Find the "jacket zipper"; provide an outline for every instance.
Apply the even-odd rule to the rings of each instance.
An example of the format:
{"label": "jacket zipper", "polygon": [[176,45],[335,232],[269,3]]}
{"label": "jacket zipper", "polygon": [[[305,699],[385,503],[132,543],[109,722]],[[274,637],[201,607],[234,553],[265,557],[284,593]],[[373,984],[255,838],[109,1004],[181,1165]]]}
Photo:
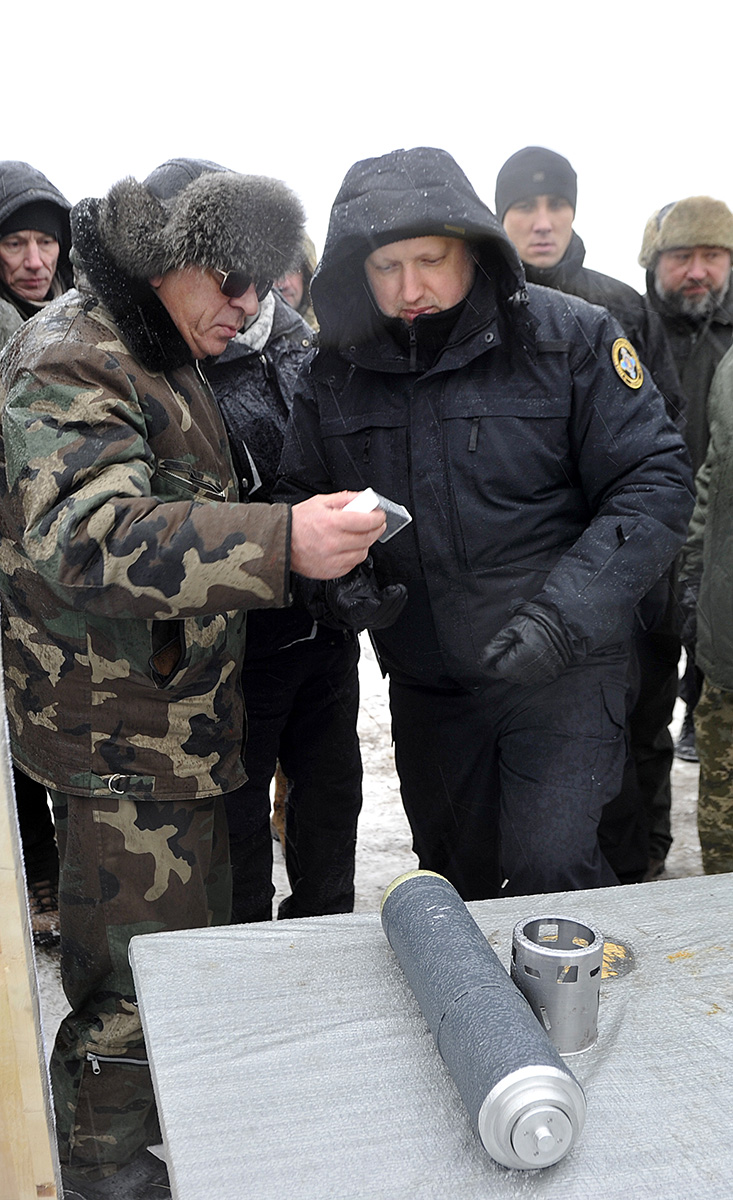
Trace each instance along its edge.
{"label": "jacket zipper", "polygon": [[93,1074],[98,1075],[101,1073],[100,1061],[106,1063],[140,1065],[149,1066],[148,1059],[138,1059],[127,1057],[115,1056],[97,1055],[91,1052],[87,1052],[85,1059],[91,1063]]}
{"label": "jacket zipper", "polygon": [[183,464],[179,467],[173,468],[170,464],[170,460],[160,460],[157,467],[157,474],[164,478],[170,479],[188,488],[192,491],[201,491],[221,501],[226,500],[226,492],[212,483],[193,467],[187,467]]}

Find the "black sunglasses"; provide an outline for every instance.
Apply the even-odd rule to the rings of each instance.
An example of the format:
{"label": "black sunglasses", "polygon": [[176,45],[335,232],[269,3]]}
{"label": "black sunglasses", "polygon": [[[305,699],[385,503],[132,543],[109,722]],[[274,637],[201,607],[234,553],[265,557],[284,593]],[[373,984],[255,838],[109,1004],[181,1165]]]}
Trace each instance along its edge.
{"label": "black sunglasses", "polygon": [[245,294],[254,282],[257,297],[260,302],[267,296],[273,285],[273,280],[258,282],[253,280],[252,276],[243,271],[236,270],[226,271],[214,268],[215,273],[222,276],[220,290],[227,298],[239,298]]}

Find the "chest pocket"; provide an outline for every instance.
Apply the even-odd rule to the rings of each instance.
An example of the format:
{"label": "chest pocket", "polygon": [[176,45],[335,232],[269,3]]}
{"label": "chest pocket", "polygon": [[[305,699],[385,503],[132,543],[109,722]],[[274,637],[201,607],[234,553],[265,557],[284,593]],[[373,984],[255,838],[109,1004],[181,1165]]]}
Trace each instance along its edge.
{"label": "chest pocket", "polygon": [[527,485],[539,474],[552,473],[552,465],[568,455],[568,400],[550,395],[527,396],[515,395],[463,393],[455,397],[445,396],[442,408],[442,415],[447,461],[464,465],[469,475],[498,482],[513,478],[523,482],[523,491],[526,496]]}
{"label": "chest pocket", "polygon": [[445,396],[442,411],[442,435],[449,482],[449,493],[458,498],[452,513],[467,565],[478,570],[542,555],[557,539],[557,520],[567,508],[575,508],[578,482],[571,457],[568,432],[569,400],[550,394],[521,394],[498,391],[483,394],[478,390],[464,390],[456,397]]}
{"label": "chest pocket", "polygon": [[399,503],[406,503],[409,442],[405,408],[405,414],[383,409],[375,409],[322,420],[321,431],[330,475],[338,488],[361,490],[369,485]]}

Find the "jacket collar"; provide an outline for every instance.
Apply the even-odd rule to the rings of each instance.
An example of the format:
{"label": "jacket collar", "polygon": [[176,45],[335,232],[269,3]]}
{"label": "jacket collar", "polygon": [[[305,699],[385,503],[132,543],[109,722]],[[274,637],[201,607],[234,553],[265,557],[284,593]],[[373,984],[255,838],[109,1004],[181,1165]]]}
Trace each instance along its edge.
{"label": "jacket collar", "polygon": [[561,291],[572,290],[569,286],[583,266],[586,252],[584,244],[579,235],[573,229],[570,242],[561,260],[552,267],[542,268],[523,263],[528,282],[553,288]]}
{"label": "jacket collar", "polygon": [[[395,321],[384,318],[375,326],[373,336],[369,341],[342,349],[342,356],[355,365],[369,369],[395,373],[428,375],[459,368],[492,345],[501,343],[499,311],[494,287],[491,280],[480,270],[466,299],[456,306],[457,313],[451,323],[449,312],[419,317],[409,326],[402,323],[397,338],[392,332]],[[445,326],[444,343],[440,346],[441,325]]]}

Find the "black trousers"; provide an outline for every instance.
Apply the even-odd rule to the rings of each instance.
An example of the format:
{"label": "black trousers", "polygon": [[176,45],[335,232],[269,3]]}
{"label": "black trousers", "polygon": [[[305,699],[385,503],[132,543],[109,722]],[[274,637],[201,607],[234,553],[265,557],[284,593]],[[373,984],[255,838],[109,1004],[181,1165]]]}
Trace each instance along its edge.
{"label": "black trousers", "polygon": [[286,805],[286,865],[292,894],[280,904],[279,917],[300,917],[352,911],[354,902],[354,876],[357,823],[362,801],[362,770],[356,726],[359,700],[358,666],[359,650],[355,637],[320,627],[313,640],[299,640],[288,646],[265,645],[261,637],[249,645],[243,675],[248,727],[245,763],[249,781],[226,801],[233,875],[233,922],[252,920],[253,900],[251,889],[253,856],[259,857],[264,839],[269,845],[270,787],[277,759],[291,784]]}
{"label": "black trousers", "polygon": [[465,900],[577,889],[616,884],[617,880],[600,852],[596,830],[604,803],[618,790],[625,757],[625,695],[627,687],[627,654],[620,650],[567,669],[559,679],[541,688],[524,688],[493,680],[478,695],[459,689],[428,688],[393,676],[390,689],[396,761],[405,807],[421,867],[447,876]]}
{"label": "black trousers", "polygon": [[13,766],[13,778],[16,803],[27,883],[32,884],[49,881],[56,886],[59,876],[59,859],[56,843],[54,825],[49,806],[46,787],[27,776],[20,768]]}
{"label": "black trousers", "polygon": [[632,644],[630,666],[630,708],[627,724],[629,751],[619,794],[604,808],[599,833],[602,850],[622,883],[634,883],[643,880],[650,858],[664,860],[672,843],[671,822],[671,771],[674,753],[672,736],[669,730],[678,690],[679,636],[667,627],[636,632]]}

